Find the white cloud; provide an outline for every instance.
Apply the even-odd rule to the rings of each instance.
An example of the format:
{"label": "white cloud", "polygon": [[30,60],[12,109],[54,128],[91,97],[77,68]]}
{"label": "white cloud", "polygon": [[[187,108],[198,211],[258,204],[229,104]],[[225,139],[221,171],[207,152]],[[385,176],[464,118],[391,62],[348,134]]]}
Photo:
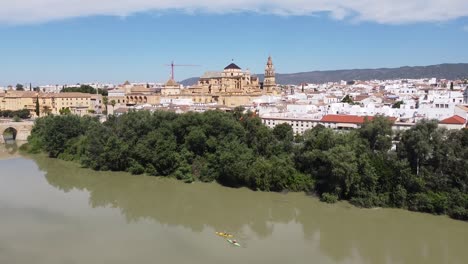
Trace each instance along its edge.
{"label": "white cloud", "polygon": [[462,0],[234,0],[105,0],[0,0],[0,23],[8,23],[15,24],[43,22],[77,17],[101,15],[118,16],[126,16],[141,12],[161,12],[171,10],[177,10],[192,13],[217,13],[254,12],[264,14],[272,14],[285,16],[296,15],[312,15],[323,12],[328,13],[332,18],[337,20],[348,19],[355,21],[369,21],[386,24],[397,24],[419,22],[434,22],[451,20],[462,17],[468,16],[468,0]]}

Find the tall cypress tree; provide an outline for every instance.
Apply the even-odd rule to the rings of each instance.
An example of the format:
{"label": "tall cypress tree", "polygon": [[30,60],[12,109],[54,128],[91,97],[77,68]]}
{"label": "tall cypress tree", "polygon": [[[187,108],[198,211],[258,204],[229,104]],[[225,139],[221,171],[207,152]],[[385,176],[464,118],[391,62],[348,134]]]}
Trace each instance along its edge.
{"label": "tall cypress tree", "polygon": [[40,112],[39,99],[37,95],[36,100],[35,108],[35,112],[37,116],[38,118],[40,114]]}

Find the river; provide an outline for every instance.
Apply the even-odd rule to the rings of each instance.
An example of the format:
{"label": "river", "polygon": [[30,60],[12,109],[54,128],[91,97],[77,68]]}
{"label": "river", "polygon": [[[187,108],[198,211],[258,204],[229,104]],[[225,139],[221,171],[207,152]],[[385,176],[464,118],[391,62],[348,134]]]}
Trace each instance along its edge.
{"label": "river", "polygon": [[[247,189],[232,189],[213,184],[198,183],[186,184],[175,180],[108,172],[97,172],[81,168],[73,163],[50,159],[43,156],[20,156],[14,146],[7,149],[2,145],[0,151],[0,263],[68,264],[183,263],[215,264],[222,263],[322,263],[383,263],[387,264],[400,263],[468,263],[468,223],[449,219],[444,216],[437,216],[394,209],[358,209],[344,202],[332,205],[321,203],[315,198],[298,193],[285,194],[254,192]],[[219,236],[215,235],[215,231],[227,231],[234,234],[242,247],[235,247]]]}

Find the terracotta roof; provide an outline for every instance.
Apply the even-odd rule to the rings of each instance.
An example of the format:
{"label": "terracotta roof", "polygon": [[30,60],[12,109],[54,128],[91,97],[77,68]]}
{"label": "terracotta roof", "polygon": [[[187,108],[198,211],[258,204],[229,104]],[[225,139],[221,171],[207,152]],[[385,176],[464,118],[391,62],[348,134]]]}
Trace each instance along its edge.
{"label": "terracotta roof", "polygon": [[354,99],[354,101],[361,101],[370,97],[369,95],[357,95]]}
{"label": "terracotta roof", "polygon": [[[66,92],[64,93],[40,93],[39,96],[41,98],[91,98],[92,94],[75,92]],[[37,96],[32,96],[35,97]]]}
{"label": "terracotta roof", "polygon": [[462,125],[466,123],[466,120],[463,118],[457,115],[455,115],[453,116],[448,118],[441,121],[439,122],[442,124],[457,124]]}
{"label": "terracotta roof", "polygon": [[232,63],[230,64],[224,68],[225,70],[230,69],[235,69],[240,70],[241,68],[234,63]]}
{"label": "terracotta roof", "polygon": [[[370,121],[375,117],[371,116],[366,116],[346,115],[325,115],[321,120],[321,122],[334,123],[347,123],[358,124],[362,124],[364,123],[366,119]],[[388,117],[389,121],[395,122],[397,118],[392,117]]]}

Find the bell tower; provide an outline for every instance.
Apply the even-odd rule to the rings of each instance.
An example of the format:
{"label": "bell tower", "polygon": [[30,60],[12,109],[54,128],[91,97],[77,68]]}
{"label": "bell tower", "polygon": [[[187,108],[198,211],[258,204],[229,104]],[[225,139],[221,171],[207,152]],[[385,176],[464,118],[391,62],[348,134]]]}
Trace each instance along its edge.
{"label": "bell tower", "polygon": [[264,86],[264,91],[268,93],[272,93],[276,86],[275,73],[275,71],[271,56],[269,56],[265,70],[264,81],[263,88]]}

